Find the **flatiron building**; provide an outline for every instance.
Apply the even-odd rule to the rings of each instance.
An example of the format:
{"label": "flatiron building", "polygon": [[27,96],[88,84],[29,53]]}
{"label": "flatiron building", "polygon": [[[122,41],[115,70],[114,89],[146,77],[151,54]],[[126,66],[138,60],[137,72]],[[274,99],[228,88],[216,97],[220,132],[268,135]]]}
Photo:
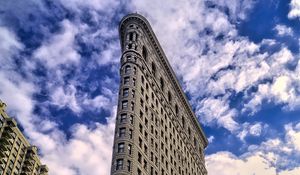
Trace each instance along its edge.
{"label": "flatiron building", "polygon": [[118,104],[111,171],[111,175],[206,175],[207,171],[205,167],[204,158],[204,150],[207,146],[208,142],[206,137],[166,57],[148,21],[142,16],[138,14],[131,14],[126,16],[121,20],[119,28],[120,40],[122,52],[121,58],[119,99]]}

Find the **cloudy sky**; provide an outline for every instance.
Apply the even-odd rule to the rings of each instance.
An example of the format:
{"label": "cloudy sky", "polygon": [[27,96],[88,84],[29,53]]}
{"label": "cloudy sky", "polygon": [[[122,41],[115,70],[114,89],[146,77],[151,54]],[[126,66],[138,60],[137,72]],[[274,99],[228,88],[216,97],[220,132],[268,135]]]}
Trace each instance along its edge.
{"label": "cloudy sky", "polygon": [[210,142],[206,152],[206,165],[210,175],[300,175],[300,77],[300,0],[163,0],[135,0],[127,1],[105,0],[0,0],[0,99],[7,103],[9,116],[15,117],[31,142],[39,147],[42,160],[50,169],[50,175],[108,175],[110,170],[115,117],[118,93],[120,48],[118,34],[118,24],[121,18],[128,13],[137,12],[145,16],[150,22]]}

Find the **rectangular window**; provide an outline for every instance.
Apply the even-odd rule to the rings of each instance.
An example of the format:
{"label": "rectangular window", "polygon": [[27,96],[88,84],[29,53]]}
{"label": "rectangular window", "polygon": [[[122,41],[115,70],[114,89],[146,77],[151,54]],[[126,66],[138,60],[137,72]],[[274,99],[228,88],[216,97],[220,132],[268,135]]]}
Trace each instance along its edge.
{"label": "rectangular window", "polygon": [[144,169],[147,170],[147,162],[148,161],[144,160]]}
{"label": "rectangular window", "polygon": [[142,157],[141,153],[138,153],[138,162],[141,163],[142,161]]}
{"label": "rectangular window", "polygon": [[128,146],[128,154],[131,155],[132,153],[132,145],[130,143]]}
{"label": "rectangular window", "polygon": [[143,139],[139,138],[139,147],[142,148],[142,140]]}
{"label": "rectangular window", "polygon": [[144,90],[142,86],[141,87],[141,94],[144,95]]}
{"label": "rectangular window", "polygon": [[135,96],[135,90],[132,90],[132,98],[136,97]]}
{"label": "rectangular window", "polygon": [[120,170],[123,169],[123,159],[117,159],[117,163],[116,170]]}
{"label": "rectangular window", "polygon": [[126,88],[124,89],[123,90],[123,97],[128,97],[129,95],[129,90],[130,89]]}
{"label": "rectangular window", "polygon": [[140,133],[143,133],[143,127],[140,123],[139,125],[139,129]]}
{"label": "rectangular window", "polygon": [[141,82],[144,83],[144,78],[145,77],[141,76]]}
{"label": "rectangular window", "polygon": [[130,73],[131,72],[131,68],[128,64],[125,68],[125,73]]}
{"label": "rectangular window", "polygon": [[126,129],[127,128],[120,128],[119,131],[119,137],[125,137]]}
{"label": "rectangular window", "polygon": [[133,117],[134,116],[130,115],[129,120],[130,124],[133,124]]}
{"label": "rectangular window", "polygon": [[122,101],[122,109],[127,109],[128,107],[128,101],[126,100],[124,101]]}
{"label": "rectangular window", "polygon": [[124,152],[124,148],[125,144],[123,143],[119,143],[118,146],[118,153],[123,153]]}
{"label": "rectangular window", "polygon": [[126,122],[127,115],[125,114],[121,114],[120,119],[121,124],[122,123]]}
{"label": "rectangular window", "polygon": [[134,102],[131,102],[131,110],[134,111]]}
{"label": "rectangular window", "polygon": [[124,85],[129,85],[130,77],[124,77]]}
{"label": "rectangular window", "polygon": [[132,129],[129,129],[129,138],[132,139],[132,131],[133,133]]}
{"label": "rectangular window", "polygon": [[136,80],[137,79],[133,78],[133,86],[137,85],[136,84]]}
{"label": "rectangular window", "polygon": [[127,162],[127,169],[130,173],[131,169],[131,161],[129,159]]}

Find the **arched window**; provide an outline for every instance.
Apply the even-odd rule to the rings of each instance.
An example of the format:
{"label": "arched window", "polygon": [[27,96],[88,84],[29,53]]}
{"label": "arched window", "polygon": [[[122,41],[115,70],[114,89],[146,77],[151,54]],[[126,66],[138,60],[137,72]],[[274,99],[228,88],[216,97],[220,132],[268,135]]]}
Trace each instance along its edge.
{"label": "arched window", "polygon": [[154,62],[152,62],[152,73],[155,78],[156,75],[156,66]]}
{"label": "arched window", "polygon": [[178,105],[176,103],[175,107],[175,111],[176,115],[177,115],[179,111],[178,110]]}
{"label": "arched window", "polygon": [[148,57],[147,53],[148,55],[147,50],[145,46],[143,46],[142,51],[142,55],[145,60],[147,60],[147,55]]}
{"label": "arched window", "polygon": [[160,84],[162,92],[164,89],[164,81],[162,77],[160,79]]}
{"label": "arched window", "polygon": [[185,119],[182,115],[182,125],[184,129],[185,127]]}

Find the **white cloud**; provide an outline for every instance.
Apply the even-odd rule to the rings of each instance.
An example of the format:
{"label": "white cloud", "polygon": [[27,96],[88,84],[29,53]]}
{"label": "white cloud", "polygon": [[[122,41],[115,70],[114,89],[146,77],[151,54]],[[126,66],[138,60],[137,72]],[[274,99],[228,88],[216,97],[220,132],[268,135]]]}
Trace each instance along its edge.
{"label": "white cloud", "polygon": [[240,140],[244,141],[245,137],[250,136],[255,136],[257,137],[261,135],[263,131],[267,126],[268,125],[263,126],[262,123],[257,123],[251,124],[247,122],[245,123],[243,123],[241,130],[237,135],[240,139]]}
{"label": "white cloud", "polygon": [[276,30],[278,35],[282,36],[286,35],[287,36],[292,36],[293,34],[293,29],[290,27],[284,26],[286,25],[277,24],[274,29],[275,30]]}
{"label": "white cloud", "polygon": [[215,137],[213,136],[209,136],[208,139],[209,143],[212,143],[214,141]]}
{"label": "white cloud", "polygon": [[[87,126],[82,124],[78,124],[72,127],[72,134],[70,139],[68,140],[58,133],[54,132],[53,135],[43,136],[39,135],[34,138],[35,143],[42,149],[44,163],[48,165],[50,170],[50,174],[55,175],[75,175],[79,174],[90,175],[109,174],[110,170],[113,140],[115,124],[116,107],[114,106],[112,109],[111,117],[107,118],[107,124],[95,123],[95,127],[91,128]],[[44,137],[45,139],[39,140]],[[44,143],[50,143],[46,145]]]}
{"label": "white cloud", "polygon": [[300,1],[298,0],[291,0],[290,5],[290,10],[288,14],[288,18],[293,19],[299,17],[300,17]]}
{"label": "white cloud", "polygon": [[11,65],[10,61],[11,56],[12,56],[21,49],[24,48],[23,44],[18,41],[18,39],[13,32],[11,32],[8,28],[1,26],[0,27],[0,59],[1,67]]}
{"label": "white cloud", "polygon": [[35,51],[34,56],[40,60],[44,63],[50,68],[53,68],[61,64],[75,64],[79,63],[80,59],[80,56],[76,49],[75,37],[77,33],[78,35],[79,30],[79,26],[76,26],[73,24],[68,20],[65,20],[61,22],[62,30],[61,32],[51,36],[49,40],[48,41],[44,41],[41,47],[40,47]]}
{"label": "white cloud", "polygon": [[71,9],[78,11],[86,9],[89,9],[101,11],[105,11],[109,14],[114,12],[115,8],[119,6],[117,5],[120,5],[120,1],[114,0],[109,0],[111,1],[105,0],[75,0],[71,3],[67,0],[60,0],[63,5],[68,8]]}
{"label": "white cloud", "polygon": [[201,101],[199,107],[196,112],[200,117],[201,122],[202,122],[208,125],[212,124],[216,124],[229,130],[230,131],[235,131],[239,128],[238,124],[234,119],[236,116],[237,112],[234,110],[230,109],[229,105],[227,103],[226,105],[226,100],[220,99],[216,99],[208,98]]}
{"label": "white cloud", "polygon": [[70,109],[76,113],[78,113],[82,111],[81,107],[78,103],[76,96],[76,87],[75,89],[74,85],[70,85],[65,88],[61,87],[57,87],[52,93],[51,97],[52,101],[53,104],[56,105],[61,108],[65,107],[69,107]]}
{"label": "white cloud", "polygon": [[[300,168],[300,164],[292,157],[292,154],[299,155],[300,153],[300,131],[296,129],[296,125],[288,124],[285,127],[285,138],[281,139],[279,138],[269,139],[262,143],[258,145],[249,145],[248,150],[241,155],[237,156],[227,151],[219,152],[206,156],[206,163],[209,174],[230,175],[251,175],[255,174],[272,175],[280,175],[295,174],[299,173]],[[254,124],[253,127],[257,127]]]}
{"label": "white cloud", "polygon": [[210,155],[206,157],[206,163],[209,174],[228,175],[252,175],[256,174],[260,175],[276,175],[276,171],[275,168],[270,167],[268,163],[266,161],[261,155],[263,153],[257,153],[253,155],[243,158],[239,158],[228,152],[218,152],[218,153]]}

